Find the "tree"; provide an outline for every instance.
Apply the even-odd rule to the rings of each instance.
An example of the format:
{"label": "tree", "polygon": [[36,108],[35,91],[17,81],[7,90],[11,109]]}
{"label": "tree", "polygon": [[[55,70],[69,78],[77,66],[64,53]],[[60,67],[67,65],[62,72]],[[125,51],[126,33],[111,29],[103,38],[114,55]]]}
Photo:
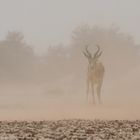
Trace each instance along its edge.
{"label": "tree", "polygon": [[47,78],[51,80],[52,79],[54,80],[63,78],[65,76],[69,73],[69,68],[68,70],[69,64],[69,60],[67,48],[64,46],[62,45],[64,44],[60,44],[58,45],[49,47],[47,54],[45,56],[45,60],[47,65],[46,70],[48,74]]}
{"label": "tree", "polygon": [[111,83],[124,76],[128,72],[134,69],[134,67],[140,66],[139,65],[139,55],[137,52],[137,47],[132,36],[128,34],[124,33],[122,33],[118,27],[114,26],[110,27],[111,28],[106,28],[95,26],[91,27],[87,25],[82,25],[84,26],[77,27],[72,33],[71,43],[70,43],[69,47],[67,47],[61,44],[61,45],[54,46],[49,48],[45,58],[46,66],[46,75],[48,81],[52,80],[52,83],[57,81],[59,83],[61,79],[65,79],[65,81],[71,80],[71,88],[75,87],[81,90],[83,90],[84,84],[85,86],[86,76],[87,67],[88,63],[87,60],[83,54],[83,50],[85,50],[85,46],[89,44],[89,50],[94,52],[97,48],[96,49],[96,44],[100,45],[103,52],[101,59],[105,67],[105,78],[107,78],[107,81]]}
{"label": "tree", "polygon": [[5,40],[0,41],[0,62],[1,72],[0,70],[1,76],[2,76],[7,79],[11,78],[14,80],[18,79],[19,80],[24,79],[25,77],[27,78],[31,72],[31,70],[36,58],[32,49],[32,48],[25,43],[23,34],[19,32],[15,31],[11,32],[8,32],[7,36],[6,36]]}
{"label": "tree", "polygon": [[106,69],[107,73],[110,78],[111,79],[123,76],[125,73],[131,70],[136,66],[139,65],[139,57],[134,40],[132,36],[128,34],[122,33],[118,27],[114,26],[110,27],[111,28],[106,28],[95,26],[91,27],[87,25],[83,25],[75,29],[72,34],[72,43],[71,54],[73,59],[78,60],[75,65],[77,70],[77,72],[81,70],[77,68],[80,67],[85,67],[84,64],[82,52],[87,44],[89,45],[89,49],[93,50],[93,52],[96,48],[96,44],[100,45],[103,51],[102,60],[104,62]]}

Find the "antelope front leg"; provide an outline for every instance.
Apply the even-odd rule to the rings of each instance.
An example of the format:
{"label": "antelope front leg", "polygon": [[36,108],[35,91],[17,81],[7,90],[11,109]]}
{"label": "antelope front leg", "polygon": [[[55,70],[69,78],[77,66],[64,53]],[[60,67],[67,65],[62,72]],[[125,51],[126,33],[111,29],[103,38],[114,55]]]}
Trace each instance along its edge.
{"label": "antelope front leg", "polygon": [[92,94],[93,98],[93,104],[95,105],[96,104],[94,94],[94,85],[95,84],[91,83]]}
{"label": "antelope front leg", "polygon": [[97,93],[99,104],[101,104],[101,88],[102,84],[99,84],[97,87]]}

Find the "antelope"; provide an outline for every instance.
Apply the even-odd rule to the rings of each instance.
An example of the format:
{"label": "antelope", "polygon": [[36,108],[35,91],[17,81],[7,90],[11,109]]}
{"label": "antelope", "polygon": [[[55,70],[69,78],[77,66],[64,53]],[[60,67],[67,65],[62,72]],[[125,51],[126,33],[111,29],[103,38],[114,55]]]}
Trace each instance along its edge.
{"label": "antelope", "polygon": [[88,64],[87,77],[87,99],[88,101],[89,87],[90,85],[91,87],[93,99],[93,103],[95,104],[94,89],[95,86],[96,88],[97,95],[98,99],[98,102],[101,103],[101,89],[103,81],[104,74],[105,70],[104,65],[100,62],[99,61],[99,57],[101,56],[102,52],[101,50],[100,52],[100,47],[99,45],[95,45],[97,46],[97,50],[93,55],[89,52],[88,48],[88,44],[85,48],[85,52],[84,50],[83,53],[88,60]]}

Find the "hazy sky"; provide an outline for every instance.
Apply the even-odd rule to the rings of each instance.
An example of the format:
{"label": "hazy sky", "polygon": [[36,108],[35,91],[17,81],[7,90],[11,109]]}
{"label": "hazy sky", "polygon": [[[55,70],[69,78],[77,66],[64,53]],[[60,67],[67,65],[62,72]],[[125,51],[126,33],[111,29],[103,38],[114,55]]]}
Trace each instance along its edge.
{"label": "hazy sky", "polygon": [[131,34],[135,37],[137,43],[140,43],[140,0],[0,0],[0,39],[4,38],[8,30],[16,30],[21,31],[24,33],[26,41],[31,44],[41,49],[51,44],[56,44],[60,42],[68,43],[71,35],[72,30],[79,25],[86,24],[92,25],[97,24],[97,25],[109,27],[111,24],[115,24],[119,26],[123,32],[127,32]]}

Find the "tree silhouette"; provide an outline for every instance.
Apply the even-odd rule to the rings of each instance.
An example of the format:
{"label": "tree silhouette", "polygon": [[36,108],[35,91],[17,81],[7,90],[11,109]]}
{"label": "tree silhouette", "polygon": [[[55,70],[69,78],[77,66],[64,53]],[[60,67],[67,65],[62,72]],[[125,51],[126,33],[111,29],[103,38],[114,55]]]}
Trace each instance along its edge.
{"label": "tree silhouette", "polygon": [[[68,64],[69,66],[68,61],[69,61],[68,52],[67,48],[61,44],[59,44],[59,45],[51,47],[49,47],[47,54],[45,57],[45,59],[47,63],[47,68],[46,68],[48,75],[47,77],[50,79],[59,79],[65,76],[69,73],[68,68]],[[52,75],[49,74],[53,73],[52,74]]]}
{"label": "tree silhouette", "polygon": [[[86,45],[89,45],[89,50],[94,52],[96,49],[96,44],[100,45],[103,52],[102,57],[101,55],[101,60],[104,64],[106,69],[106,77],[108,77],[108,80],[115,81],[115,79],[120,77],[120,78],[124,75],[129,71],[133,70],[133,68],[139,65],[139,57],[134,40],[132,36],[126,33],[122,33],[120,29],[116,26],[111,26],[110,28],[106,28],[95,26],[92,27],[88,25],[84,25],[76,28],[72,33],[71,43],[68,48],[64,47],[56,46],[55,48],[51,49],[48,50],[48,54],[46,58],[46,61],[48,65],[48,68],[50,68],[49,76],[56,80],[58,78],[60,79],[67,76],[68,75],[73,75],[74,78],[75,76],[75,80],[73,80],[73,83],[81,88],[83,83],[84,84],[85,84],[86,76],[87,65],[87,61],[82,53],[85,48]],[[67,53],[68,57],[67,59],[66,55]]]}
{"label": "tree silhouette", "polygon": [[11,31],[13,32],[8,32],[7,36],[6,36],[5,40],[1,40],[0,43],[0,65],[1,69],[0,73],[3,77],[8,79],[11,78],[14,80],[19,79],[25,78],[30,71],[31,67],[33,64],[35,60],[35,56],[33,51],[32,48],[27,45],[24,40],[24,35],[23,37],[22,33],[15,31]]}
{"label": "tree silhouette", "polygon": [[107,71],[109,71],[111,76],[112,77],[117,76],[115,75],[122,76],[126,72],[134,67],[139,64],[139,58],[134,40],[132,36],[128,34],[122,33],[118,27],[114,26],[113,26],[109,28],[104,28],[96,26],[91,27],[87,25],[83,25],[85,26],[81,26],[75,29],[72,34],[72,47],[71,49],[73,50],[71,55],[73,55],[72,58],[76,60],[77,58],[77,61],[79,57],[79,61],[76,65],[80,64],[81,63],[82,65],[82,61],[83,61],[81,53],[85,46],[86,45],[88,44],[90,49],[94,51],[96,48],[96,44],[99,44],[101,47],[103,51],[102,61],[104,62],[107,67]]}

